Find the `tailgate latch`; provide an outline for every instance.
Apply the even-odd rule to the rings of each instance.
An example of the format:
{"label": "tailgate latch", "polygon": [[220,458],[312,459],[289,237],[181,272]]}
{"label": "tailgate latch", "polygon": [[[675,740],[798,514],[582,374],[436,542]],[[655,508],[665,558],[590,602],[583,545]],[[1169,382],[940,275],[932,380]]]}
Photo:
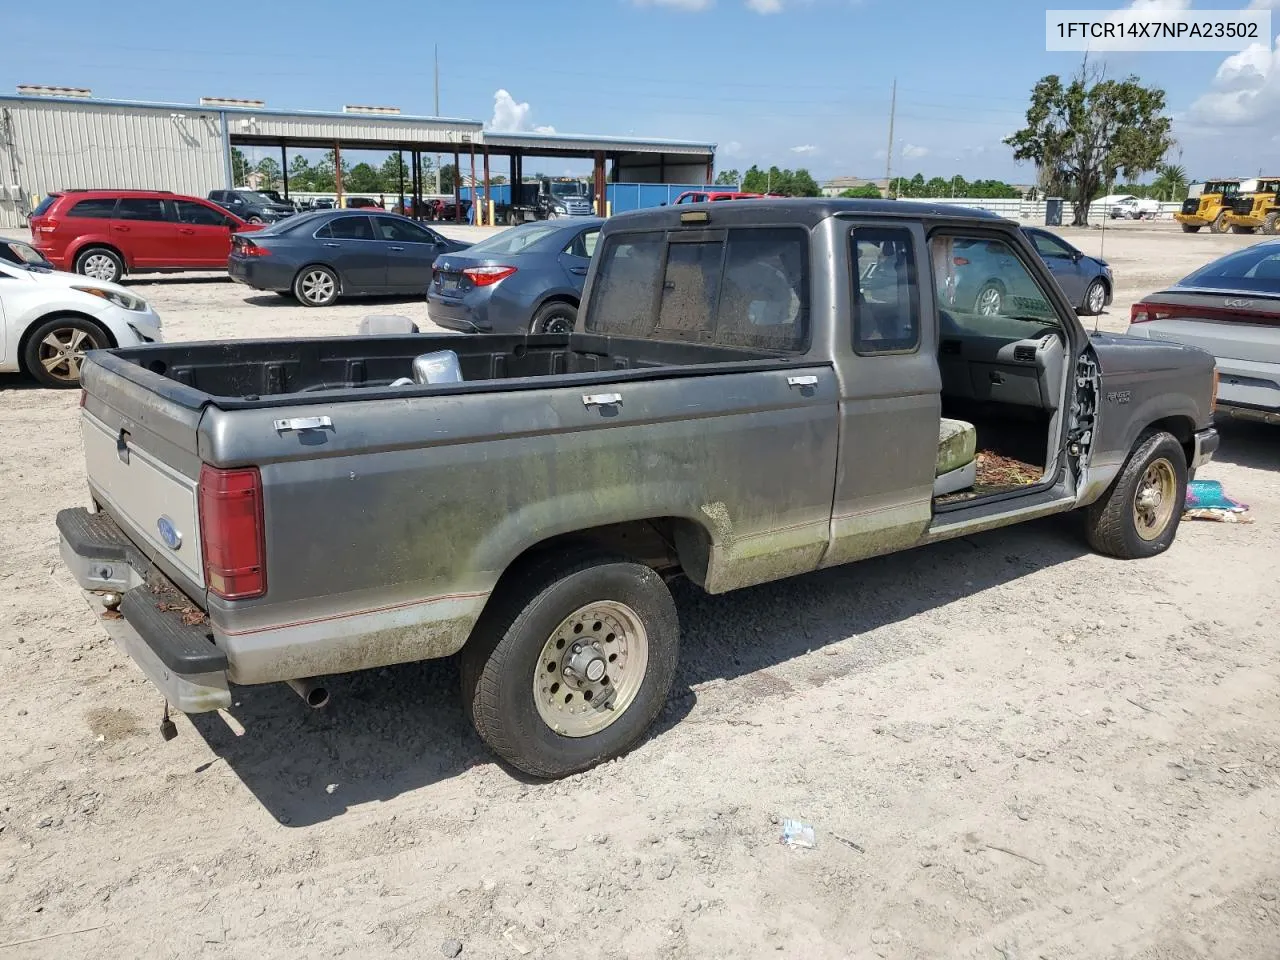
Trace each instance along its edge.
{"label": "tailgate latch", "polygon": [[130,463],[130,455],[128,445],[130,434],[128,430],[122,427],[119,431],[116,441],[116,450],[119,460],[126,465]]}
{"label": "tailgate latch", "polygon": [[314,430],[333,429],[333,424],[330,416],[316,416],[312,417],[305,417],[274,420],[274,429],[279,433],[294,431],[300,432]]}

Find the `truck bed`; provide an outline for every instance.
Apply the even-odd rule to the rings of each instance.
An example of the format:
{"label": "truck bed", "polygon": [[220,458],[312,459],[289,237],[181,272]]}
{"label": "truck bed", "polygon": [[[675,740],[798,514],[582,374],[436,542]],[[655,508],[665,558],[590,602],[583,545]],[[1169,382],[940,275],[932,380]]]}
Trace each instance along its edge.
{"label": "truck bed", "polygon": [[[576,383],[633,381],[671,376],[742,372],[795,364],[797,359],[762,351],[694,343],[662,342],[576,333],[538,336],[461,334],[176,343],[151,345],[95,355],[95,363],[190,410],[210,403],[224,410],[255,409],[309,403],[541,388],[553,385],[546,379],[581,374]],[[391,387],[392,382],[410,375],[414,357],[437,350],[453,350],[459,357],[463,383]]]}

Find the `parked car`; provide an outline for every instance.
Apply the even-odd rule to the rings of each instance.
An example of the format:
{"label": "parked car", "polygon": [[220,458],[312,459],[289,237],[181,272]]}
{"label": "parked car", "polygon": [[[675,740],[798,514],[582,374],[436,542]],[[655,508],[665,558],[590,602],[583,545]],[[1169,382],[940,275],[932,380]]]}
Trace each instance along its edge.
{"label": "parked car", "polygon": [[735,191],[725,191],[708,190],[704,191],[685,191],[676,198],[674,205],[742,199],[757,199],[764,196],[760,194]]}
{"label": "parked car", "polygon": [[48,195],[29,217],[34,247],[60,270],[77,272],[101,281],[116,283],[127,273],[225,269],[233,232],[258,229],[208,200],[161,191],[107,190],[69,190]]}
{"label": "parked car", "polygon": [[256,191],[269,199],[279,206],[292,208],[295,212],[301,209],[298,203],[284,197],[277,191],[273,189],[260,189]]}
{"label": "parked car", "polygon": [[57,270],[33,247],[20,241],[0,242],[0,372],[24,372],[48,387],[78,387],[82,365],[89,350],[140,345],[161,340],[161,320],[145,300],[115,284]]}
{"label": "parked car", "polygon": [[257,224],[271,223],[292,216],[297,212],[292,205],[276,201],[262,192],[243,189],[210,191],[208,198],[247,222]]}
{"label": "parked car", "polygon": [[[1024,276],[1011,268],[1014,251],[1004,243],[991,243],[977,238],[956,243],[949,275],[951,282],[949,289],[950,305],[986,316],[1008,315],[1031,308],[1036,310],[1042,302],[1040,292],[1029,285],[1022,289],[1010,286],[1009,276]],[[1036,228],[1021,228],[1078,312],[1085,314],[1100,314],[1111,301],[1114,283],[1109,265],[1105,262],[1085,255],[1055,234]]]}
{"label": "parked car", "polygon": [[437,257],[427,292],[428,317],[442,327],[466,332],[525,333],[566,333],[573,330],[588,269],[604,220],[580,217],[528,223],[507,229],[462,251]]}
{"label": "parked car", "polygon": [[[573,333],[298,338],[151,346],[90,354],[81,427],[94,514],[76,506],[57,514],[62,557],[98,610],[110,590],[122,616],[102,620],[172,708],[197,714],[231,706],[231,684],[287,682],[311,704],[326,702],[325,675],[458,654],[463,702],[481,737],[512,766],[537,777],[560,777],[614,758],[639,742],[667,702],[679,661],[679,623],[668,580],[679,575],[716,594],[1083,507],[1082,526],[1095,550],[1125,559],[1152,558],[1170,547],[1178,530],[1188,472],[1212,457],[1213,358],[1196,348],[1088,333],[1017,225],[989,214],[927,203],[809,199],[646,210],[614,216],[603,227],[586,286],[587,304]],[[945,262],[954,240],[981,237],[1015,248],[1008,284],[1035,286],[1045,307],[1032,319],[1003,318],[1000,334],[983,317],[955,316],[954,349],[940,339],[945,312],[936,310],[930,261]],[[975,451],[997,450],[1017,436],[1042,459],[1030,478],[975,472]],[[862,251],[874,251],[893,280],[865,289]],[[981,392],[981,421],[961,418],[975,390]]]}
{"label": "parked car", "polygon": [[328,210],[336,208],[336,202],[331,198],[318,198],[312,201],[311,208],[315,210]]}
{"label": "parked car", "polygon": [[1228,416],[1280,425],[1280,240],[1267,240],[1228,254],[1199,269],[1170,286],[1146,296],[1132,306],[1128,335],[1193,345],[1214,355],[1219,379],[1218,412]]}
{"label": "parked car", "polygon": [[249,235],[238,235],[226,265],[231,279],[259,290],[269,290],[296,297],[302,305],[316,307],[332,305],[340,296],[422,293],[431,278],[431,265],[439,254],[464,249],[467,244],[447,238],[407,218],[387,212],[372,213],[337,210],[300,215]]}
{"label": "parked car", "polygon": [[349,209],[363,209],[384,210],[384,205],[377,200],[372,198],[359,196],[347,197],[346,207]]}
{"label": "parked car", "polygon": [[1023,231],[1031,240],[1036,251],[1047,265],[1067,297],[1082,315],[1099,315],[1112,302],[1114,290],[1114,278],[1108,261],[1085,254],[1058,235],[1043,229],[1023,226]]}
{"label": "parked car", "polygon": [[471,204],[465,200],[455,203],[454,199],[436,199],[431,202],[432,218],[436,220],[459,220],[463,222],[467,221]]}
{"label": "parked car", "polygon": [[1118,201],[1110,206],[1109,215],[1111,219],[1129,219],[1138,220],[1159,218],[1162,209],[1159,200],[1129,196]]}

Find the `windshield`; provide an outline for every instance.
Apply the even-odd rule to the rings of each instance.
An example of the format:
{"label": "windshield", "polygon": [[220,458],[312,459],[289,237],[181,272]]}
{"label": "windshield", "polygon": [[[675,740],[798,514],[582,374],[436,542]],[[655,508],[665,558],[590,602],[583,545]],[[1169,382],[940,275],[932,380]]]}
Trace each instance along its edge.
{"label": "windshield", "polygon": [[22,241],[12,240],[0,242],[0,259],[24,268],[42,271],[53,269],[53,265],[46,259],[32,246]]}
{"label": "windshield", "polygon": [[524,226],[517,226],[477,243],[466,250],[466,257],[475,256],[486,257],[518,253],[524,251],[544,238],[563,229],[561,226],[545,224],[531,224]]}
{"label": "windshield", "polygon": [[1175,287],[1280,293],[1280,243],[1263,242],[1228,255],[1194,272],[1177,283]]}
{"label": "windshield", "polygon": [[574,182],[571,183],[561,182],[551,184],[551,191],[552,195],[559,198],[574,197],[580,197],[584,195],[581,184]]}
{"label": "windshield", "polygon": [[267,204],[273,204],[276,202],[270,197],[260,192],[250,191],[240,191],[239,195],[247,201],[252,203]]}
{"label": "windshield", "polygon": [[1241,185],[1237,183],[1212,182],[1205,184],[1204,193],[1219,193],[1225,195],[1230,195],[1239,192]]}

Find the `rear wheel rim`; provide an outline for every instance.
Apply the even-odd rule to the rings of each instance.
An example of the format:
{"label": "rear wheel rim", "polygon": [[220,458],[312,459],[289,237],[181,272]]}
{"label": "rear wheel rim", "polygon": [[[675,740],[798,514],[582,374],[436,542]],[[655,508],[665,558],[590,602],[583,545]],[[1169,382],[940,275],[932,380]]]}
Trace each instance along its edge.
{"label": "rear wheel rim", "polygon": [[99,345],[87,331],[74,327],[68,327],[51,330],[41,341],[39,349],[39,362],[49,376],[61,382],[71,383],[79,381],[80,371],[87,349],[96,349]]}
{"label": "rear wheel rim", "polygon": [[326,271],[315,270],[305,273],[300,284],[302,297],[309,302],[316,304],[322,304],[331,301],[335,295],[336,285],[332,275]]}
{"label": "rear wheel rim", "polygon": [[544,321],[542,333],[557,334],[572,332],[573,326],[568,317],[560,315],[556,315],[551,317]]}
{"label": "rear wheel rim", "polygon": [[1002,303],[1002,295],[997,287],[988,287],[979,292],[976,303],[976,314],[987,316],[993,316],[999,314]]}
{"label": "rear wheel rim", "polygon": [[105,281],[112,281],[116,275],[116,264],[113,258],[105,253],[95,253],[87,256],[84,260],[82,266],[83,274],[93,279]]}
{"label": "rear wheel rim", "polygon": [[1099,283],[1095,283],[1090,289],[1088,299],[1088,308],[1092,314],[1100,314],[1104,308],[1105,291],[1103,286]]}
{"label": "rear wheel rim", "polygon": [[1165,532],[1172,517],[1176,503],[1177,476],[1171,463],[1163,457],[1153,461],[1146,468],[1135,492],[1133,507],[1133,517],[1136,530],[1140,538],[1149,542],[1155,540]]}
{"label": "rear wheel rim", "polygon": [[570,614],[550,634],[535,665],[531,688],[539,715],[549,728],[564,737],[579,738],[595,735],[613,724],[635,701],[646,675],[649,649],[648,634],[638,614],[628,605],[608,599],[587,604]]}

